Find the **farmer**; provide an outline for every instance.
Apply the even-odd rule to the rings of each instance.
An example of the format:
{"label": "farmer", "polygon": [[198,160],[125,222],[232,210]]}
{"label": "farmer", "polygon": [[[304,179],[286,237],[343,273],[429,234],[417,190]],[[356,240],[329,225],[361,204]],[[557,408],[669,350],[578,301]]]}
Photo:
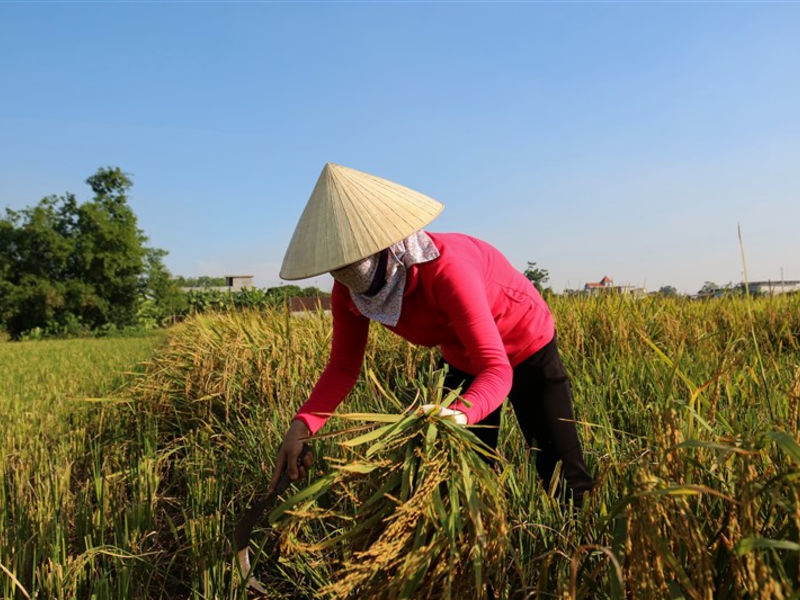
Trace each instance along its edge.
{"label": "farmer", "polygon": [[563,477],[576,505],[592,486],[574,423],[569,379],[558,352],[553,320],[547,305],[533,285],[488,243],[463,234],[422,231],[444,208],[439,202],[395,183],[328,162],[324,168],[296,228],[283,261],[281,277],[292,281],[330,272],[335,281],[332,292],[333,337],[329,361],[306,403],[300,408],[285,435],[270,487],[274,488],[284,468],[295,481],[312,465],[310,452],[298,463],[304,440],[315,433],[354,386],[363,361],[370,319],[376,321],[414,344],[439,347],[448,369],[445,388],[462,388],[461,399],[447,408],[421,407],[464,425],[493,425],[473,430],[490,447],[496,448],[501,407],[507,396],[511,402],[526,442],[539,448],[536,454],[537,472],[547,485],[561,460]]}

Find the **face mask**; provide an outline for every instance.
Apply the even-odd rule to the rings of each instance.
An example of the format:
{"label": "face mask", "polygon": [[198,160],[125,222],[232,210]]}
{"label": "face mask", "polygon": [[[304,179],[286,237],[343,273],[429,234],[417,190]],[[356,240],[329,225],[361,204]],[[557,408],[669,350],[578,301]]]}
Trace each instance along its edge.
{"label": "face mask", "polygon": [[390,326],[395,326],[399,321],[408,268],[438,258],[439,252],[432,240],[425,232],[419,231],[376,254],[331,272],[336,281],[348,287],[352,299],[359,312],[368,318]]}
{"label": "face mask", "polygon": [[379,253],[367,257],[356,262],[331,272],[331,274],[336,281],[344,285],[353,292],[359,294],[366,292],[370,288],[378,263]]}

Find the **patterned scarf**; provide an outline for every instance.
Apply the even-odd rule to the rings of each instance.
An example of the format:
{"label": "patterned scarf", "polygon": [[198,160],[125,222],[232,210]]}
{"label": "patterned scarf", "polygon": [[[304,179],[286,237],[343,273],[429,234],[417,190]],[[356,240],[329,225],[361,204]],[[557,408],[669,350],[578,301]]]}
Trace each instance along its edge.
{"label": "patterned scarf", "polygon": [[355,305],[362,315],[386,325],[393,326],[399,321],[402,305],[402,300],[405,287],[407,269],[413,265],[428,262],[439,257],[439,252],[432,240],[424,231],[419,231],[389,247],[385,271],[385,281],[375,294],[367,295],[379,270],[380,252],[331,273],[334,279],[347,286]]}

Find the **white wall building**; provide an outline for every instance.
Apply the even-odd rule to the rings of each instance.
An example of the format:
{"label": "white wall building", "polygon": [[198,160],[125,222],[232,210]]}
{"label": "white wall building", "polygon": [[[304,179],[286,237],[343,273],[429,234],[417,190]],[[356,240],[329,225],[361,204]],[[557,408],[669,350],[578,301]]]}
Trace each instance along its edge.
{"label": "white wall building", "polygon": [[777,295],[785,293],[800,291],[800,281],[794,280],[784,280],[774,281],[768,280],[766,281],[761,281],[749,282],[749,288],[752,293],[768,295]]}

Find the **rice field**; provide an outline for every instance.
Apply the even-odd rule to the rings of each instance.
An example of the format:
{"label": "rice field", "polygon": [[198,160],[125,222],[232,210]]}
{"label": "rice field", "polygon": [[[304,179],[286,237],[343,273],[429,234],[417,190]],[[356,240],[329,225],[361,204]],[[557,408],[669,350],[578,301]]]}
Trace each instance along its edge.
{"label": "rice field", "polygon": [[[559,503],[555,487],[536,478],[531,449],[521,441],[512,411],[504,412],[496,471],[473,459],[468,433],[434,419],[399,416],[406,407],[438,395],[435,351],[414,347],[373,326],[362,375],[350,397],[312,443],[317,460],[306,481],[299,482],[253,536],[254,573],[273,598],[642,598],[800,598],[800,415],[800,297],[637,300],[611,296],[599,298],[552,298],[561,350],[572,380],[578,424],[588,465],[599,483],[580,512]],[[0,500],[0,598],[253,598],[235,564],[229,539],[237,515],[266,487],[283,433],[326,362],[331,336],[330,318],[322,313],[298,320],[281,311],[199,315],[170,330],[165,338],[0,343],[0,417],[3,421]]]}

